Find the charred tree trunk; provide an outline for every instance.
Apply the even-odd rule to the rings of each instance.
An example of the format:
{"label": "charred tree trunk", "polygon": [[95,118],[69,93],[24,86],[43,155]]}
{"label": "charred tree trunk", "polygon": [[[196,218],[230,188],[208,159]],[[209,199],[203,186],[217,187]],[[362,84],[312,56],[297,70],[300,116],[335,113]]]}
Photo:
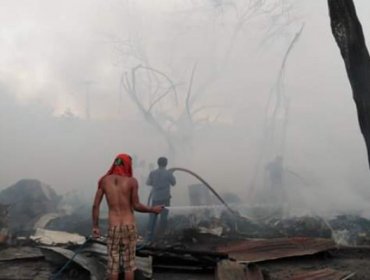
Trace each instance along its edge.
{"label": "charred tree trunk", "polygon": [[365,40],[361,24],[357,16],[353,0],[328,0],[329,10],[331,22],[332,33],[337,43],[344,61],[348,77],[352,88],[354,101],[355,101],[357,109],[358,119],[361,131],[364,137],[367,149],[369,165],[370,165],[370,59]]}

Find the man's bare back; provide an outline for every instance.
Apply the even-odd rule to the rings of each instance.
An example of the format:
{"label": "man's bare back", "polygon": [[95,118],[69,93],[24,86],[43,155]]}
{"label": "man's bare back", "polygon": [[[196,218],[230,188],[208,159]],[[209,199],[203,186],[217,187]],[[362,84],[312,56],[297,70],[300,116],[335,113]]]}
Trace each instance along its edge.
{"label": "man's bare back", "polygon": [[125,177],[117,175],[107,175],[101,182],[101,187],[105,195],[106,199],[109,209],[109,226],[128,224],[132,224],[135,223],[133,212],[134,207],[132,203],[133,190],[136,183],[134,178],[130,177]]}
{"label": "man's bare back", "polygon": [[133,213],[134,210],[147,213],[160,213],[164,206],[149,207],[140,203],[138,193],[138,185],[137,180],[133,177],[129,177],[112,174],[104,177],[100,182],[100,184],[95,196],[93,208],[93,235],[96,237],[100,236],[99,221],[99,206],[104,195],[105,195],[109,210],[109,226],[129,224],[135,224],[135,219]]}

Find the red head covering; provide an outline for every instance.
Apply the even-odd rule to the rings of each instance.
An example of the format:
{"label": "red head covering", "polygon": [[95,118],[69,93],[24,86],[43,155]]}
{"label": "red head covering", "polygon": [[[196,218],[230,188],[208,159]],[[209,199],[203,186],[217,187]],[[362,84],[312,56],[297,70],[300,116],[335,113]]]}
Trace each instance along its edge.
{"label": "red head covering", "polygon": [[98,187],[100,187],[101,181],[104,177],[110,175],[114,174],[116,175],[123,176],[132,177],[132,158],[127,154],[120,154],[118,155],[117,155],[111,167],[104,176],[100,179],[98,183]]}

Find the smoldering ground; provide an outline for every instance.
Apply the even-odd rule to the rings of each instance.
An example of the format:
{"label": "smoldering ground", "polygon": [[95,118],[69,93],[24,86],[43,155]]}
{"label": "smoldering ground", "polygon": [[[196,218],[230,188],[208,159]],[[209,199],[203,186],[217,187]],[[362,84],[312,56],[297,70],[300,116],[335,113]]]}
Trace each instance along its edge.
{"label": "smoldering ground", "polygon": [[[143,184],[151,163],[155,163],[157,157],[164,154],[170,157],[170,164],[189,168],[200,174],[220,192],[230,191],[239,194],[242,199],[250,203],[249,188],[264,189],[264,165],[277,154],[284,153],[284,167],[300,176],[287,176],[287,189],[293,205],[304,205],[307,209],[326,210],[355,210],[364,209],[370,196],[368,188],[369,177],[365,150],[343,64],[331,34],[326,3],[307,3],[303,1],[284,2],[270,13],[248,11],[247,1],[202,1],[198,2],[164,1],[155,5],[146,1],[66,1],[59,3],[41,0],[17,2],[5,1],[1,13],[4,22],[0,31],[3,43],[0,48],[1,66],[0,144],[1,156],[0,182],[2,187],[7,187],[22,178],[36,178],[52,185],[60,194],[77,189],[89,199],[95,190],[97,180],[108,168],[115,154],[123,151],[136,155],[137,161],[136,175]],[[304,23],[303,32],[288,57],[283,79],[283,89],[289,103],[289,113],[284,137],[275,135],[274,144],[284,142],[284,148],[278,148],[261,157],[261,153],[266,150],[265,125],[272,117],[266,110],[268,100],[276,81],[283,57],[292,39]],[[179,184],[173,191],[174,205],[187,204],[183,200],[186,188],[194,180],[179,174]],[[148,68],[136,71],[136,93],[142,106],[161,128],[162,132],[143,112],[127,90],[133,87],[132,71],[140,65]],[[369,4],[364,0],[355,2],[366,33],[370,26],[365,14]],[[284,113],[275,118],[278,126],[284,123]],[[267,1],[269,6],[279,1]],[[165,97],[154,103],[165,92]],[[190,105],[191,119],[187,114]]]}

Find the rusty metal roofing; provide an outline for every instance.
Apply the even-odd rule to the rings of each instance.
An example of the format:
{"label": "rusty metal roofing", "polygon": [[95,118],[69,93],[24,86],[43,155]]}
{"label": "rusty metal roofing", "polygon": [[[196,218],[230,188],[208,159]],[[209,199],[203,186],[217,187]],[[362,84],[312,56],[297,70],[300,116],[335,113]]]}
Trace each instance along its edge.
{"label": "rusty metal roofing", "polygon": [[295,237],[293,238],[261,239],[252,239],[240,241],[232,241],[222,245],[218,246],[216,250],[219,252],[228,254],[230,258],[234,259],[241,262],[257,262],[277,259],[297,256],[310,255],[336,248],[336,245],[332,239],[300,237]]}
{"label": "rusty metal roofing", "polygon": [[261,270],[254,264],[249,264],[247,265],[238,263],[234,261],[226,260],[221,260],[217,265],[215,272],[215,279],[218,280],[265,280]]}
{"label": "rusty metal roofing", "polygon": [[[276,278],[282,279],[297,280],[341,280],[348,279],[352,278],[355,274],[355,273],[344,271],[340,271],[328,268],[324,268],[324,269],[303,271],[303,270],[292,272],[288,276],[287,274],[283,275],[279,275],[280,276]],[[275,277],[278,275],[273,275]]]}

